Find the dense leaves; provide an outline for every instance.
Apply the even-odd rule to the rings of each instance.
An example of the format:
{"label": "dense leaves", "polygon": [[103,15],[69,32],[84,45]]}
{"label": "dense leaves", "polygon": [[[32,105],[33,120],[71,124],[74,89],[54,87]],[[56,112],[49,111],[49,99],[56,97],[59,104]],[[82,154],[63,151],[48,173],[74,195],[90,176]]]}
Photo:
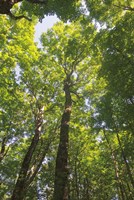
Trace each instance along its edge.
{"label": "dense leaves", "polygon": [[0,14],[5,14],[9,16],[13,19],[20,19],[24,18],[30,21],[31,21],[33,15],[34,16],[38,17],[41,22],[45,15],[52,15],[57,14],[58,17],[61,18],[66,21],[69,19],[71,20],[78,17],[82,11],[81,6],[81,1],[71,0],[64,1],[60,0],[61,1],[57,0],[52,1],[48,0],[1,0],[0,5]]}
{"label": "dense leaves", "polygon": [[[134,24],[133,4],[132,1],[98,1],[98,5],[95,1],[86,0],[88,12],[78,18],[75,22],[67,23],[59,22],[41,36],[41,49],[34,42],[34,27],[37,21],[30,22],[25,19],[15,21],[4,16],[0,16],[0,133],[0,139],[1,143],[0,152],[0,159],[1,183],[0,198],[4,200],[9,198],[13,200],[30,199],[45,199],[49,200],[58,198],[76,200],[111,200],[115,199],[124,200],[133,200],[134,182],[133,172],[134,158],[134,139],[133,135],[134,131],[134,96],[133,82],[134,72],[133,68]],[[78,1],[47,1],[45,6],[42,2],[38,3],[23,1],[20,5],[14,4],[12,8],[12,12],[15,16],[19,16],[23,15],[30,18],[35,15],[42,19],[44,15],[57,13],[58,16],[63,19],[71,19],[78,17]],[[58,189],[62,188],[60,183],[65,183],[65,195],[61,198],[59,194]],[[74,9],[76,11],[73,16]]]}

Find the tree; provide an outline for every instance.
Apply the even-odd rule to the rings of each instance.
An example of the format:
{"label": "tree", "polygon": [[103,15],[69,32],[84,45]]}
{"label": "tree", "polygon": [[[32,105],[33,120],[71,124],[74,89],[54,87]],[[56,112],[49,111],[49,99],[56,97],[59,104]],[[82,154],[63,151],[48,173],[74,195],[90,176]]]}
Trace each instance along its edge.
{"label": "tree", "polygon": [[[102,126],[109,132],[115,135],[119,148],[120,160],[115,159],[116,163],[119,163],[120,167],[119,174],[121,173],[121,183],[122,196],[119,198],[126,199],[132,198],[133,194],[133,187],[132,166],[131,168],[133,162],[131,158],[131,153],[129,154],[127,150],[129,147],[132,151],[133,138],[132,140],[133,130],[133,104],[133,88],[132,84],[133,80],[132,78],[133,74],[132,69],[133,64],[132,49],[133,43],[132,39],[134,34],[132,29],[133,19],[133,12],[128,11],[128,10],[124,12],[122,8],[122,10],[117,10],[123,15],[116,20],[110,16],[113,23],[111,23],[109,28],[108,26],[110,22],[106,20],[102,22],[105,22],[106,27],[101,28],[96,39],[98,45],[98,49],[100,48],[100,51],[98,50],[98,56],[102,51],[102,56],[101,60],[100,69],[98,75],[98,82],[103,79],[105,83],[101,93],[95,99],[93,96],[92,100],[95,104],[95,108],[93,116],[94,121],[92,125],[101,130]],[[125,167],[125,173],[122,172]],[[112,135],[109,142],[111,143]],[[124,180],[128,180],[126,184]],[[116,157],[115,156],[112,152],[112,156]],[[119,9],[118,7],[115,9]],[[125,138],[129,138],[128,140]],[[100,16],[103,17],[103,15]]]}
{"label": "tree", "polygon": [[63,19],[64,20],[72,19],[80,14],[80,5],[81,1],[72,0],[66,1],[58,1],[56,0],[52,2],[47,0],[25,0],[27,1],[21,0],[2,0],[0,3],[0,14],[4,14],[8,15],[12,18],[15,19],[19,19],[24,18],[30,20],[31,20],[32,16],[33,15],[37,16],[41,21],[43,19],[45,15],[52,15],[57,14],[58,17]]}
{"label": "tree", "polygon": [[[134,159],[133,146],[133,55],[133,12],[128,9],[124,11],[122,1],[117,5],[116,1],[103,2],[97,7],[94,1],[88,1],[87,8],[96,8],[85,15],[80,17],[77,21],[67,24],[60,22],[47,32],[42,35],[41,40],[42,45],[40,50],[34,42],[34,29],[35,21],[31,22],[24,20],[13,20],[1,15],[0,26],[0,61],[1,65],[0,76],[0,94],[1,98],[0,105],[0,120],[1,142],[0,152],[1,170],[1,178],[2,182],[1,186],[0,195],[0,199],[48,199],[46,200],[57,199],[86,200],[90,199],[94,200],[98,199],[103,200],[119,199],[124,200],[133,200],[133,163]],[[44,7],[40,4],[31,4],[26,1],[18,5],[14,5],[11,12],[16,16],[24,15],[31,18],[32,13],[38,13],[42,7],[44,14]],[[35,5],[32,12],[28,5]],[[125,1],[125,8],[129,5]],[[116,8],[112,11],[107,8]],[[59,9],[58,5],[54,10]],[[133,6],[131,2],[129,6]]]}
{"label": "tree", "polygon": [[[44,93],[44,88],[40,88],[41,84],[43,84],[41,75],[41,73],[39,77],[39,68],[35,68],[38,63],[39,53],[33,41],[32,35],[34,34],[32,23],[28,31],[27,24],[29,27],[29,22],[24,22],[25,26],[22,26],[22,22],[13,23],[11,32],[8,32],[7,35],[1,35],[8,38],[5,43],[1,45],[1,60],[3,64],[0,66],[2,67],[1,74],[1,85],[3,86],[1,89],[2,100],[0,105],[1,109],[1,125],[3,124],[5,128],[2,128],[2,145],[1,150],[2,170],[3,188],[5,188],[5,193],[9,186],[10,188],[8,191],[9,196],[11,196],[12,189],[13,191],[12,199],[24,199],[24,196],[29,186],[33,180],[41,166],[50,145],[51,139],[47,131],[45,135],[41,135],[44,130],[45,129],[41,130],[43,125],[44,113],[47,113],[47,108],[45,108],[43,99],[45,98]],[[15,163],[19,163],[18,168],[13,172],[11,180],[10,169],[8,172],[4,169],[5,164],[13,167]],[[14,38],[19,29],[20,31],[20,35],[18,34],[16,41]],[[19,152],[18,159],[14,158],[18,150]],[[49,97],[54,93],[50,93],[47,97],[47,101],[49,101]],[[20,36],[24,32],[25,32],[23,40]],[[56,124],[55,127],[51,134],[56,132]],[[13,185],[16,178],[15,188],[13,189]],[[37,87],[37,80],[39,88],[35,88],[35,84]],[[8,173],[9,177],[6,177]],[[17,174],[19,174],[18,178],[17,178]]]}
{"label": "tree", "polygon": [[[65,109],[62,116],[60,128],[60,139],[59,144],[56,161],[55,175],[54,194],[54,200],[63,199],[68,199],[68,160],[68,152],[69,132],[69,128],[70,118],[72,106],[72,94],[77,95],[77,91],[81,88],[77,88],[80,81],[85,75],[84,67],[85,67],[84,63],[89,61],[85,58],[89,55],[89,51],[91,39],[87,40],[90,37],[86,33],[86,29],[82,32],[86,34],[81,36],[80,31],[82,28],[82,24],[79,24],[63,25],[63,23],[59,23],[58,25],[54,26],[53,31],[48,31],[48,34],[43,34],[42,39],[44,49],[52,60],[53,63],[60,67],[64,77],[63,82],[63,89],[65,93],[65,103],[64,105]],[[94,34],[92,25],[89,25],[85,28]],[[81,78],[80,72],[83,73]],[[82,65],[83,62],[83,67]]]}
{"label": "tree", "polygon": [[99,0],[96,5],[96,1],[95,0],[91,1],[89,0],[84,1],[86,2],[87,8],[90,14],[90,17],[96,21],[103,25],[108,25],[106,26],[111,27],[119,20],[120,20],[125,13],[133,14],[134,8],[133,2],[132,0],[128,1],[121,0],[117,1],[118,0],[111,0],[105,1]]}

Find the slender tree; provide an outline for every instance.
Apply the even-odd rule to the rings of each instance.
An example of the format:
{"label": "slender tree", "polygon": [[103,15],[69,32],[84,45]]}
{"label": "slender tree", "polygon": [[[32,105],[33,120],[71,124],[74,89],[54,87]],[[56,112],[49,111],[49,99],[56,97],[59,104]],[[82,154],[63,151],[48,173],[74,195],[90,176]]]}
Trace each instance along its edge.
{"label": "slender tree", "polygon": [[71,74],[67,74],[65,79],[64,82],[65,101],[65,108],[64,112],[62,116],[60,128],[60,139],[59,144],[56,161],[55,175],[54,190],[54,200],[68,200],[68,177],[69,173],[68,158],[68,151],[69,133],[69,126],[71,111],[72,106],[72,102],[70,90],[71,84],[71,78],[70,78],[73,72]]}

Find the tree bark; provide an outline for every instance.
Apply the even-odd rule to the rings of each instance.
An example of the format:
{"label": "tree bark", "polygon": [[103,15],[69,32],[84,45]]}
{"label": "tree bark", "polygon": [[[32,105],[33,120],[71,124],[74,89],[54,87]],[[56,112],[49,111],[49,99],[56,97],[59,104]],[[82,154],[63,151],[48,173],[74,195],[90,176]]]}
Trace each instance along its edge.
{"label": "tree bark", "polygon": [[62,116],[61,122],[60,133],[60,140],[57,154],[55,172],[54,191],[53,199],[56,200],[68,200],[68,173],[69,175],[68,168],[68,152],[69,128],[69,124],[71,112],[72,103],[70,91],[70,76],[72,75],[67,75],[67,76],[64,82],[65,101],[65,108],[64,112]]}
{"label": "tree bark", "polygon": [[0,14],[5,14],[10,15],[11,12],[10,11],[14,5],[15,4],[22,1],[23,0],[1,0],[0,3]]}
{"label": "tree bark", "polygon": [[35,121],[35,133],[31,143],[22,163],[22,165],[20,171],[19,176],[18,178],[14,189],[13,192],[11,199],[12,200],[23,200],[25,195],[26,195],[26,190],[28,186],[27,183],[28,179],[27,176],[30,169],[30,165],[32,158],[33,155],[35,150],[38,143],[41,130],[42,122],[42,114],[40,110],[39,113],[36,118]]}

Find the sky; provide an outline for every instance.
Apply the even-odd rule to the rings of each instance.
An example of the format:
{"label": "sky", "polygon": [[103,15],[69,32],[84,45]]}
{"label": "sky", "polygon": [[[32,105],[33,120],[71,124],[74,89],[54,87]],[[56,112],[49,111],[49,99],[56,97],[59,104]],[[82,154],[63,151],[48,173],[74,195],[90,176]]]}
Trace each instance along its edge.
{"label": "sky", "polygon": [[42,33],[45,32],[50,28],[57,22],[60,20],[56,17],[56,15],[52,16],[47,16],[43,19],[42,23],[38,22],[35,28],[35,42],[38,42],[39,44],[39,39]]}
{"label": "sky", "polygon": [[[42,47],[40,42],[39,39],[42,33],[45,32],[50,28],[57,22],[60,20],[56,17],[56,15],[53,16],[48,16],[43,19],[42,23],[40,22],[38,22],[35,28],[35,40],[34,38],[35,42],[39,43],[38,44],[39,49],[40,48]],[[20,69],[19,65],[17,65],[15,70],[16,74],[16,78],[19,80],[17,80],[19,84]]]}
{"label": "sky", "polygon": [[[39,48],[41,44],[40,45],[39,39],[42,33],[47,31],[47,29],[51,28],[55,23],[59,21],[59,20],[56,15],[52,16],[47,16],[43,19],[42,23],[38,22],[35,28],[35,42],[39,42],[38,43]],[[82,0],[82,5],[86,12],[88,13],[87,9],[86,8],[85,2],[86,1]]]}

